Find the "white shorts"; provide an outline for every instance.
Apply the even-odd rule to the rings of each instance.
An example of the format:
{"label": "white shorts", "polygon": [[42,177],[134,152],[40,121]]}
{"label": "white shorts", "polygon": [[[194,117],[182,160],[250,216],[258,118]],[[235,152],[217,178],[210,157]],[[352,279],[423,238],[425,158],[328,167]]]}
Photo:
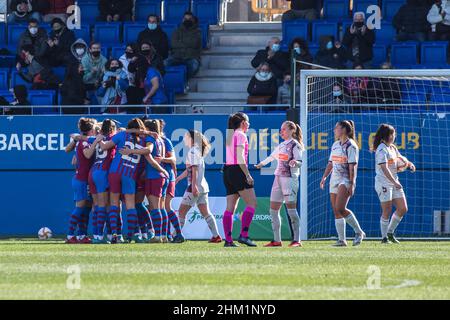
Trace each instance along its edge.
{"label": "white shorts", "polygon": [[183,196],[181,203],[182,204],[187,205],[191,207],[194,207],[195,205],[204,204],[208,204],[208,193],[198,193],[200,194],[196,197],[194,197],[192,193],[187,191],[186,191]]}
{"label": "white shorts", "polygon": [[375,184],[375,189],[378,195],[379,199],[381,203],[391,201],[394,199],[402,198],[406,196],[405,195],[403,188],[402,189],[398,189],[391,185],[382,185],[381,183],[377,182]]}
{"label": "white shorts", "polygon": [[298,191],[299,189],[299,183],[297,178],[277,176],[275,176],[271,191],[270,200],[274,202],[278,202],[282,203],[284,202],[288,203],[297,202]]}
{"label": "white shorts", "polygon": [[347,179],[338,179],[340,180],[335,179],[331,179],[330,182],[329,190],[330,193],[337,194],[340,185],[344,185],[347,189],[350,187],[350,181]]}

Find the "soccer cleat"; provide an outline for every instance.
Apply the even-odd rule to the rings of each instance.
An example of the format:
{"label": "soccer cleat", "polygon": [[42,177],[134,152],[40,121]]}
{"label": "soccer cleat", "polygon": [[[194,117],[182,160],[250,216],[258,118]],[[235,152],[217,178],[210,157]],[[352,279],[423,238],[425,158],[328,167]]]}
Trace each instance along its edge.
{"label": "soccer cleat", "polygon": [[347,241],[345,240],[337,240],[335,244],[331,245],[334,247],[347,247]]}
{"label": "soccer cleat", "polygon": [[92,240],[89,237],[85,236],[85,237],[82,238],[84,239],[79,240],[78,243],[83,244],[92,244]]}
{"label": "soccer cleat", "polygon": [[212,243],[218,243],[222,242],[222,238],[219,236],[215,236],[217,237],[213,237],[207,242]]}
{"label": "soccer cleat", "polygon": [[149,240],[149,243],[162,243],[162,240],[160,236],[155,236]]}
{"label": "soccer cleat", "polygon": [[67,244],[78,244],[78,241],[76,237],[74,236],[69,239],[66,239],[65,242]]}
{"label": "soccer cleat", "polygon": [[92,240],[92,244],[101,244],[101,240],[100,240],[96,238],[95,238],[93,239]]}
{"label": "soccer cleat", "polygon": [[125,239],[124,239],[123,235],[119,234],[121,235],[117,235],[117,242],[118,244],[122,244],[126,243]]}
{"label": "soccer cleat", "polygon": [[392,244],[391,240],[390,242],[389,239],[386,237],[382,239],[381,243],[384,244]]}
{"label": "soccer cleat", "polygon": [[289,247],[302,247],[302,243],[301,242],[293,241],[289,244],[288,248]]}
{"label": "soccer cleat", "polygon": [[181,243],[185,242],[185,239],[183,235],[181,234],[177,234],[177,235],[173,237],[172,243]]}
{"label": "soccer cleat", "polygon": [[118,243],[117,239],[118,241],[118,236],[115,234],[113,234],[111,238],[111,244],[116,244]]}
{"label": "soccer cleat", "polygon": [[152,231],[148,231],[147,236],[148,241],[149,241],[153,238],[155,237],[155,233]]}
{"label": "soccer cleat", "polygon": [[388,240],[393,243],[396,244],[400,244],[400,243],[395,237],[393,233],[388,233],[387,236]]}
{"label": "soccer cleat", "polygon": [[238,245],[232,241],[231,242],[225,241],[224,246],[225,247],[239,247],[239,245]]}
{"label": "soccer cleat", "polygon": [[132,237],[128,239],[128,242],[131,243],[133,242],[137,244],[144,243],[146,242],[138,235],[133,235]]}
{"label": "soccer cleat", "polygon": [[250,247],[254,247],[258,246],[248,237],[245,237],[241,236],[238,238],[238,242],[242,244],[244,244]]}
{"label": "soccer cleat", "polygon": [[363,240],[366,236],[367,235],[364,232],[356,234],[354,239],[353,242],[353,246],[359,246],[362,242]]}
{"label": "soccer cleat", "polygon": [[280,247],[282,246],[282,242],[273,241],[272,239],[272,241],[264,245],[264,247]]}
{"label": "soccer cleat", "polygon": [[169,241],[167,237],[168,236],[162,236],[161,238],[161,242],[164,243],[168,243]]}

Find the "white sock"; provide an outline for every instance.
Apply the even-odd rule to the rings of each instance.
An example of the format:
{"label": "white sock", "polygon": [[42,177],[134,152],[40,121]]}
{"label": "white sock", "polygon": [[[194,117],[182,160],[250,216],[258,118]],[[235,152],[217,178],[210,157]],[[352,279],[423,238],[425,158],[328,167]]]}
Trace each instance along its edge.
{"label": "white sock", "polygon": [[339,240],[344,241],[346,240],[346,220],[343,218],[339,218],[341,219],[335,219],[335,225]]}
{"label": "white sock", "polygon": [[345,221],[352,227],[355,233],[359,234],[363,233],[363,232],[360,226],[358,221],[353,213],[351,212],[346,218],[345,216]]}
{"label": "white sock", "polygon": [[103,235],[98,235],[98,240],[101,240],[99,241],[103,240]]}
{"label": "white sock", "polygon": [[391,218],[391,220],[388,227],[387,233],[394,233],[397,227],[401,221],[403,217],[399,217],[394,213]]}
{"label": "white sock", "polygon": [[107,234],[107,237],[108,241],[111,241],[113,236],[111,235],[113,234]]}
{"label": "white sock", "polygon": [[213,236],[214,237],[220,236],[219,235],[218,230],[216,222],[216,220],[213,215],[209,214],[205,219],[211,232]]}
{"label": "white sock", "polygon": [[383,239],[387,237],[388,227],[389,223],[389,219],[385,220],[385,219],[381,217],[380,222],[380,226],[382,238]]}
{"label": "white sock", "polygon": [[298,214],[297,209],[288,209],[288,213],[290,217],[293,230],[294,234],[294,239],[292,240],[299,242],[300,240],[300,218]]}
{"label": "white sock", "polygon": [[270,209],[270,213],[272,220],[272,228],[274,236],[274,241],[279,242],[281,242],[281,222],[279,210],[278,211],[276,210]]}

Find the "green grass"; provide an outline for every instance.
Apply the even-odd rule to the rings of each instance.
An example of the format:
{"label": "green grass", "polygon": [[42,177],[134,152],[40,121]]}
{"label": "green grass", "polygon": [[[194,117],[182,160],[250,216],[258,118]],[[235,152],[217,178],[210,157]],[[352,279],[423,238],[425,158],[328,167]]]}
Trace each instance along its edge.
{"label": "green grass", "polygon": [[[172,244],[94,245],[66,245],[59,241],[28,241],[6,240],[0,242],[0,299],[450,299],[450,242],[404,242],[399,245],[384,246],[376,242],[365,241],[361,247],[332,248],[329,241],[304,243],[304,248],[281,248],[225,248],[221,245],[192,241],[179,245]],[[66,289],[67,267],[78,264],[81,270],[81,287],[78,291]],[[369,276],[368,269],[371,265],[380,269],[381,288],[369,290],[366,284]]]}

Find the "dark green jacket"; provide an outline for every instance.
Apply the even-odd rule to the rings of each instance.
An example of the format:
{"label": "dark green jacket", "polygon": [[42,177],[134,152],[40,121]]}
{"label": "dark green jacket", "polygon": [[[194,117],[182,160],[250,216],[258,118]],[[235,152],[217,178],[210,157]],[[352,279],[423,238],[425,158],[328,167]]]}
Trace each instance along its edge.
{"label": "dark green jacket", "polygon": [[196,23],[191,28],[187,28],[182,24],[172,33],[172,54],[174,58],[181,59],[196,59],[200,60],[201,53],[202,49],[202,38],[201,31]]}

